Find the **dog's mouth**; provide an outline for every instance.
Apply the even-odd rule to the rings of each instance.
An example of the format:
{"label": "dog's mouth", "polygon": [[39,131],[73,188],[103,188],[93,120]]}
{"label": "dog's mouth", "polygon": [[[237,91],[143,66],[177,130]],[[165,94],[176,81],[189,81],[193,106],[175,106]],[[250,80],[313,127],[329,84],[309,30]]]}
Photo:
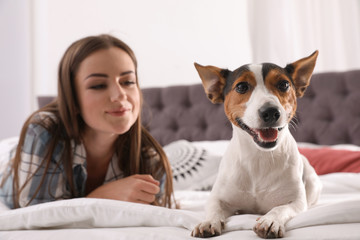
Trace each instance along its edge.
{"label": "dog's mouth", "polygon": [[244,123],[240,118],[236,118],[236,122],[237,122],[239,127],[248,133],[253,139],[255,143],[259,146],[263,148],[272,148],[276,146],[278,138],[278,133],[285,127],[273,128],[271,127],[267,128],[255,129],[251,128]]}

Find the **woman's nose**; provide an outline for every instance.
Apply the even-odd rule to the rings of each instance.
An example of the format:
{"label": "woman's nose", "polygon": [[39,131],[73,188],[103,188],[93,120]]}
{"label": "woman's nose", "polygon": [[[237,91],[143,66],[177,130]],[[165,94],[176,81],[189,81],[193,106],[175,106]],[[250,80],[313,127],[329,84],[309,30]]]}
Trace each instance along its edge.
{"label": "woman's nose", "polygon": [[112,86],[111,93],[111,100],[112,102],[116,101],[120,101],[126,99],[126,92],[123,88],[119,82],[118,82]]}

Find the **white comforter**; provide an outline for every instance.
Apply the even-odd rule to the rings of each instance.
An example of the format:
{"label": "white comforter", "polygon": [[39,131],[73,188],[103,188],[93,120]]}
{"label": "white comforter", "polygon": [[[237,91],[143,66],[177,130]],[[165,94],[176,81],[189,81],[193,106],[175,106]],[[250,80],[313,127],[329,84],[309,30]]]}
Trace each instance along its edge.
{"label": "white comforter", "polygon": [[[182,209],[169,209],[158,207],[112,200],[94,199],[75,199],[52,202],[14,210],[10,210],[0,204],[0,239],[125,239],[191,239],[190,234],[193,227],[204,218],[204,204],[210,192],[192,191],[177,191],[175,195]],[[284,239],[360,239],[360,174],[348,173],[334,173],[321,176],[324,187],[319,203],[314,207],[292,219],[287,225],[287,232]],[[218,239],[259,239],[251,230],[258,215],[238,215],[228,218],[225,231]]]}

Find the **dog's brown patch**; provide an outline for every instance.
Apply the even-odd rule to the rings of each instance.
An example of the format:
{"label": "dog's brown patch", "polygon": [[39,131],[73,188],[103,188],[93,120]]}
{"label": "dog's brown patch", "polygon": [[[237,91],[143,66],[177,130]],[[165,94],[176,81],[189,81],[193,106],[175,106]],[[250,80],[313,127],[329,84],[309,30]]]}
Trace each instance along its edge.
{"label": "dog's brown patch", "polygon": [[[225,97],[224,106],[225,113],[228,118],[232,123],[237,124],[236,120],[234,119],[238,118],[242,118],[245,112],[246,108],[246,104],[251,96],[252,92],[256,86],[256,81],[254,73],[250,72],[251,71],[247,71],[234,81],[229,92]],[[244,94],[239,93],[236,91],[236,87],[239,82],[246,82],[248,83],[250,87],[248,91]]]}
{"label": "dog's brown patch", "polygon": [[194,64],[196,69],[202,81],[203,85],[205,91],[207,96],[212,103],[222,103],[224,99],[223,91],[225,86],[226,80],[223,74],[226,70],[213,66],[203,66],[199,64],[195,63]]}
{"label": "dog's brown patch", "polygon": [[[289,122],[294,115],[296,111],[297,104],[296,99],[296,91],[290,79],[283,73],[282,73],[275,69],[271,69],[266,76],[265,81],[265,85],[269,91],[277,97],[287,113],[288,120]],[[279,82],[284,80],[288,81],[289,85],[289,89],[285,92],[283,92],[278,89]]]}
{"label": "dog's brown patch", "polygon": [[287,65],[285,68],[291,75],[295,85],[296,89],[296,96],[300,98],[301,97],[303,96],[306,89],[309,85],[310,83],[310,79],[314,70],[318,54],[320,54],[316,51],[308,57],[299,60],[293,63]]}

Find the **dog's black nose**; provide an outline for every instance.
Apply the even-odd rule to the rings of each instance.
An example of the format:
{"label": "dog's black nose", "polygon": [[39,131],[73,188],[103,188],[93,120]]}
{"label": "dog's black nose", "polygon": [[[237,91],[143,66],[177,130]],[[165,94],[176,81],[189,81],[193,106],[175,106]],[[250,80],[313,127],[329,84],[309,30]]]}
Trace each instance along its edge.
{"label": "dog's black nose", "polygon": [[274,107],[270,107],[266,106],[268,107],[261,107],[258,112],[259,115],[262,120],[267,124],[272,124],[276,122],[280,117],[280,112],[278,108]]}

